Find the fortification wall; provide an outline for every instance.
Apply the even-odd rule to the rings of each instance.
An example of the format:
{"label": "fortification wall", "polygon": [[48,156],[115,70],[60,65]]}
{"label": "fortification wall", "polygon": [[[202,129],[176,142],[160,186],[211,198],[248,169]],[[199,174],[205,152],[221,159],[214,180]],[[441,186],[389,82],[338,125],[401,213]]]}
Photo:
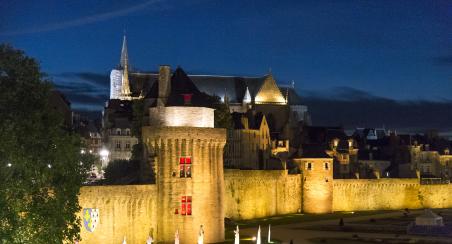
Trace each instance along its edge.
{"label": "fortification wall", "polygon": [[[127,243],[144,243],[153,230],[155,234],[157,220],[156,189],[156,185],[126,185],[124,186],[92,186],[82,187],[79,199],[82,210],[80,216],[82,219],[81,233],[82,243],[122,243],[124,236],[126,236]],[[99,223],[93,232],[88,232],[83,225],[83,218],[82,213],[84,208],[90,208],[99,209]]]}
{"label": "fortification wall", "polygon": [[286,170],[237,170],[225,169],[224,173],[225,183],[225,198],[224,202],[225,210],[225,217],[236,219],[250,219],[290,213],[295,213],[301,209],[302,191],[302,183],[300,175],[288,175]]}
{"label": "fortification wall", "polygon": [[384,179],[335,179],[333,186],[333,211],[349,211],[395,209],[402,209],[407,208],[412,209],[421,208],[421,203],[419,197],[419,181],[416,179],[392,179],[386,178]]}
{"label": "fortification wall", "polygon": [[408,209],[431,208],[452,208],[452,184],[430,185],[421,185],[418,179],[385,179],[335,179],[333,186],[333,211],[349,211],[372,210],[392,210],[410,208]]}
{"label": "fortification wall", "polygon": [[420,196],[422,207],[427,208],[452,208],[452,184],[442,184],[440,185],[420,185]]}

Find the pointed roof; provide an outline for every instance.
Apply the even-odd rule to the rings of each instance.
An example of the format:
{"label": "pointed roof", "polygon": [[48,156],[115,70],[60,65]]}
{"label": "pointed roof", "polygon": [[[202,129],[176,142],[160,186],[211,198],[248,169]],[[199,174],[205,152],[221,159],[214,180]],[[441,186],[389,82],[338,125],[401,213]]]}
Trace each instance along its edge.
{"label": "pointed roof", "polygon": [[286,99],[285,99],[276,83],[276,82],[271,74],[269,74],[264,81],[258,92],[255,97],[255,103],[269,103],[282,104],[286,104]]}
{"label": "pointed roof", "polygon": [[121,52],[120,67],[123,68],[127,65],[128,65],[128,57],[127,42],[126,35],[124,35],[123,40],[122,48]]}
{"label": "pointed roof", "polygon": [[[166,101],[166,106],[184,106],[207,107],[211,107],[214,102],[213,98],[205,93],[200,91],[190,78],[188,76],[182,68],[178,67],[174,72],[171,78],[171,89],[169,93],[167,103]],[[152,87],[147,98],[158,98],[158,81],[156,81]],[[184,95],[190,95],[191,99],[190,104],[186,104],[184,100]],[[156,105],[155,101],[152,106]]]}

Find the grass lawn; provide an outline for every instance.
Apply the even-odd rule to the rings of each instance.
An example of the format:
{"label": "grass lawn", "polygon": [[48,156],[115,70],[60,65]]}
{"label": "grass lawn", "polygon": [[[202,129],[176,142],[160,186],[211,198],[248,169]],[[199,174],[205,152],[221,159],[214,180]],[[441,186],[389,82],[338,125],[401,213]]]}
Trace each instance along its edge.
{"label": "grass lawn", "polygon": [[361,211],[359,212],[337,212],[329,214],[302,214],[304,213],[296,214],[292,214],[282,215],[265,218],[261,218],[249,220],[245,220],[231,221],[235,223],[228,224],[225,228],[235,228],[235,225],[237,225],[241,228],[255,227],[259,225],[263,226],[268,224],[275,225],[280,225],[296,223],[305,222],[324,220],[337,219],[343,218],[344,219],[352,217],[363,216],[385,213],[392,212],[394,211]]}
{"label": "grass lawn", "polygon": [[[270,223],[273,226],[280,225],[296,223],[322,220],[339,219],[341,218],[346,219],[351,217],[372,215],[377,214],[390,212],[392,211],[363,211],[359,212],[337,212],[329,214],[292,214],[282,215],[265,218],[261,218],[249,220],[229,221],[225,226],[225,237],[226,241],[223,243],[233,243],[234,239],[234,230],[238,224],[240,229],[247,228],[257,228],[258,225],[261,225],[263,238],[263,243],[266,243],[266,235],[267,227]],[[241,235],[241,239],[240,243],[256,243],[253,241],[251,236],[247,236]],[[275,243],[281,243],[277,240],[271,240]]]}

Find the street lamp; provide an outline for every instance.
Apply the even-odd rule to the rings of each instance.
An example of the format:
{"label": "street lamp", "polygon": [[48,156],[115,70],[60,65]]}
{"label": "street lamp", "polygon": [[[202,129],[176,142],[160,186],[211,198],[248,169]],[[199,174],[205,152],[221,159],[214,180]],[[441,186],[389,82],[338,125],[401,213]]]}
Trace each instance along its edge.
{"label": "street lamp", "polygon": [[102,158],[110,156],[109,155],[109,151],[106,149],[104,148],[100,150],[99,154]]}

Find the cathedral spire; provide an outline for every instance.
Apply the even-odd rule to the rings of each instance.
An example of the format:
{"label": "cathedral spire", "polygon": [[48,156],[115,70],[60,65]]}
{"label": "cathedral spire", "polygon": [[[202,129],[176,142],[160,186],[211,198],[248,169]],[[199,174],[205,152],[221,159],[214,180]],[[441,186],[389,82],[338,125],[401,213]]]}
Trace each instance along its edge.
{"label": "cathedral spire", "polygon": [[128,64],[129,63],[125,62],[124,70],[122,80],[121,95],[124,101],[125,100],[130,100],[131,98],[131,94],[129,82],[128,73]]}
{"label": "cathedral spire", "polygon": [[128,67],[128,59],[127,42],[126,35],[124,34],[123,38],[123,42],[122,46],[121,55],[120,64],[121,68],[125,68],[126,64]]}
{"label": "cathedral spire", "polygon": [[123,42],[121,53],[121,56],[120,65],[123,70],[122,84],[121,87],[121,95],[122,99],[126,100],[130,100],[131,98],[131,94],[129,81],[128,72],[129,66],[128,60],[127,41],[126,36],[124,33]]}

